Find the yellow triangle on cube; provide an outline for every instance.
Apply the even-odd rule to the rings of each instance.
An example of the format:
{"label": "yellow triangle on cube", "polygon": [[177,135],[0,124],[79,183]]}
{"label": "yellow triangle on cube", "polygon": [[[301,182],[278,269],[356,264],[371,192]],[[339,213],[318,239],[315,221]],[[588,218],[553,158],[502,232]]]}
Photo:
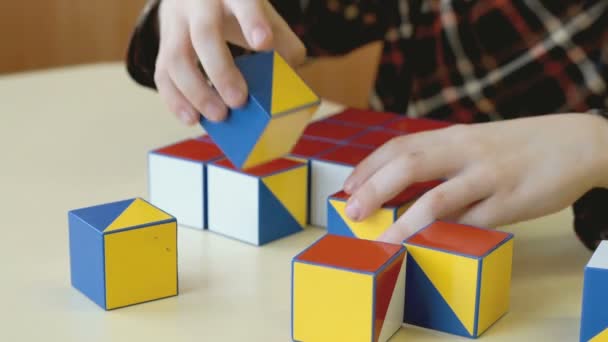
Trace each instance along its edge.
{"label": "yellow triangle on cube", "polygon": [[335,208],[340,217],[355,235],[357,237],[362,239],[375,240],[379,237],[393,224],[395,216],[394,209],[381,208],[363,221],[354,221],[348,218],[345,213],[346,201],[334,200],[330,200],[330,204]]}
{"label": "yellow triangle on cube", "polygon": [[280,55],[275,52],[274,54],[272,87],[271,104],[271,115],[281,114],[285,112],[295,110],[299,108],[313,103],[319,101],[318,97],[314,93]]}
{"label": "yellow triangle on cube", "polygon": [[608,342],[608,328],[607,328],[591,339],[590,342]]}
{"label": "yellow triangle on cube", "polygon": [[126,228],[143,225],[155,222],[171,219],[171,216],[142,200],[137,198],[103,231],[105,232],[109,232]]}
{"label": "yellow triangle on cube", "polygon": [[[426,275],[445,301],[460,320],[469,333],[473,336],[475,317],[478,270],[478,260],[466,257],[407,244],[407,250]],[[458,279],[458,282],[453,282],[454,279]]]}
{"label": "yellow triangle on cube", "polygon": [[307,178],[308,176],[307,167],[299,167],[296,169],[280,173],[263,178],[264,183],[272,193],[285,207],[290,214],[302,227],[306,227],[307,213],[307,198],[306,193],[308,185]]}

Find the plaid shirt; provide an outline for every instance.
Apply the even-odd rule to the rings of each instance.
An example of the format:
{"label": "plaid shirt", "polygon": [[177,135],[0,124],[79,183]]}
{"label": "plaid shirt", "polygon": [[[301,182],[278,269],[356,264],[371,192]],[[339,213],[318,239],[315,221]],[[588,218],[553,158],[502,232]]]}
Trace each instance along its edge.
{"label": "plaid shirt", "polygon": [[[590,112],[606,113],[608,106],[608,0],[591,1],[479,0],[271,0],[273,4],[304,42],[311,57],[343,54],[372,41],[383,40],[384,46],[374,91],[370,99],[370,106],[376,110],[403,113],[412,117],[427,117],[461,123],[469,123],[564,112]],[[135,81],[154,88],[153,79],[154,63],[158,47],[158,38],[154,32],[152,21],[158,0],[149,3],[134,33],[129,52],[128,68]],[[594,189],[574,204],[575,229],[582,242],[590,249],[595,249],[599,240],[608,238],[608,189]]]}

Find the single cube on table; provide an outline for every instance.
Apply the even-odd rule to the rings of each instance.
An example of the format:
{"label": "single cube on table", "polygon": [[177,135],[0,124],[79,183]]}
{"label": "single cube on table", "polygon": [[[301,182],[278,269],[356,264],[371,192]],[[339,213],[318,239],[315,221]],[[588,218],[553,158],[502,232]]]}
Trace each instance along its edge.
{"label": "single cube on table", "polygon": [[222,158],[222,154],[218,147],[211,141],[203,138],[198,139],[188,139],[150,152],[148,156],[148,168],[149,200],[153,204],[176,217],[181,225],[201,229],[207,229],[207,163]]}
{"label": "single cube on table", "polygon": [[68,215],[71,282],[73,286],[102,308],[108,310],[177,295],[178,291],[177,244],[177,224],[175,218],[140,198],[137,198],[69,211]]}
{"label": "single cube on table", "polygon": [[375,240],[383,234],[414,202],[417,199],[425,193],[441,183],[441,181],[432,181],[414,184],[403,191],[394,198],[387,202],[378,210],[373,214],[364,220],[360,221],[352,221],[346,214],[346,204],[350,196],[343,191],[331,195],[328,200],[328,212],[327,225],[328,233],[371,240]]}
{"label": "single cube on table", "polygon": [[608,341],[608,241],[602,241],[598,246],[592,256],[585,268],[584,277],[580,339],[581,342],[595,342]]}
{"label": "single cube on table", "polygon": [[405,282],[405,250],[403,246],[327,234],[294,258],[292,262],[292,338],[296,341],[387,341],[401,326],[404,312]]}
{"label": "single cube on table", "polygon": [[286,155],[291,151],[320,104],[320,99],[289,66],[279,54],[271,51],[237,57],[235,62],[245,79],[249,92],[248,101],[244,107],[230,110],[227,119],[221,122],[213,122],[202,117],[200,123],[230,161],[239,169],[245,169],[260,165]]}
{"label": "single cube on table", "polygon": [[285,158],[281,158],[268,163],[251,168],[246,171],[236,169],[229,160],[225,159],[211,163],[208,167],[209,230],[216,233],[258,246],[301,231],[306,228],[308,201],[308,163]]}
{"label": "single cube on table", "polygon": [[513,247],[513,234],[452,223],[438,221],[428,226],[403,242],[408,252],[407,261],[405,323],[472,338],[478,337],[507,312],[510,301],[510,288]]}

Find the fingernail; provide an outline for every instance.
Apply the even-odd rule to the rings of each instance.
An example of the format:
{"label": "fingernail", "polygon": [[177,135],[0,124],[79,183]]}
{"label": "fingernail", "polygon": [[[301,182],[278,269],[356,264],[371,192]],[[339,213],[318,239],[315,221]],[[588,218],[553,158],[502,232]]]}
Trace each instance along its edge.
{"label": "fingernail", "polygon": [[194,115],[188,111],[182,111],[178,113],[178,116],[179,118],[184,124],[189,125],[194,121]]}
{"label": "fingernail", "polygon": [[361,210],[360,205],[358,200],[351,198],[347,204],[345,211],[346,211],[346,215],[352,220],[357,221],[360,219],[361,214]]}
{"label": "fingernail", "polygon": [[230,102],[235,103],[239,103],[239,104],[243,102],[245,95],[245,91],[239,87],[237,86],[229,86],[226,92],[226,95],[230,101]]}
{"label": "fingernail", "polygon": [[252,47],[256,48],[262,45],[266,39],[267,35],[266,30],[263,29],[259,27],[258,27],[253,30],[252,35],[252,42],[254,46]]}
{"label": "fingernail", "polygon": [[204,116],[212,120],[221,120],[224,114],[224,110],[223,106],[220,105],[214,101],[210,101],[210,102],[206,104]]}

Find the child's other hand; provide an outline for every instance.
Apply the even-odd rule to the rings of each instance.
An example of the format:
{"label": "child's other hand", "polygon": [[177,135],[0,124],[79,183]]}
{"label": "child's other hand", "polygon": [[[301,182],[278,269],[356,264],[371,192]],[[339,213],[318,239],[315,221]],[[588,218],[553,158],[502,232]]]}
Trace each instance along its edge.
{"label": "child's other hand", "polygon": [[538,217],[558,211],[570,205],[592,187],[608,187],[608,123],[603,118],[582,114],[562,114],[464,126],[459,125],[440,130],[399,137],[382,146],[358,166],[345,183],[345,190],[352,195],[347,206],[347,214],[353,219],[364,219],[388,200],[414,182],[441,179],[447,180],[417,200],[379,240],[397,244],[436,219],[446,219],[477,226],[493,227]]}
{"label": "child's other hand", "polygon": [[[209,120],[218,121],[226,118],[227,106],[233,108],[241,106],[246,102],[248,90],[245,81],[235,65],[226,42],[232,43],[255,51],[275,49],[292,65],[297,65],[303,62],[305,57],[305,47],[267,0],[162,0],[159,11],[159,23],[160,43],[155,72],[155,82],[160,95],[169,108],[173,112],[186,124],[194,124],[199,120],[199,111]],[[217,90],[212,88],[197,67],[199,59],[209,80]]]}

